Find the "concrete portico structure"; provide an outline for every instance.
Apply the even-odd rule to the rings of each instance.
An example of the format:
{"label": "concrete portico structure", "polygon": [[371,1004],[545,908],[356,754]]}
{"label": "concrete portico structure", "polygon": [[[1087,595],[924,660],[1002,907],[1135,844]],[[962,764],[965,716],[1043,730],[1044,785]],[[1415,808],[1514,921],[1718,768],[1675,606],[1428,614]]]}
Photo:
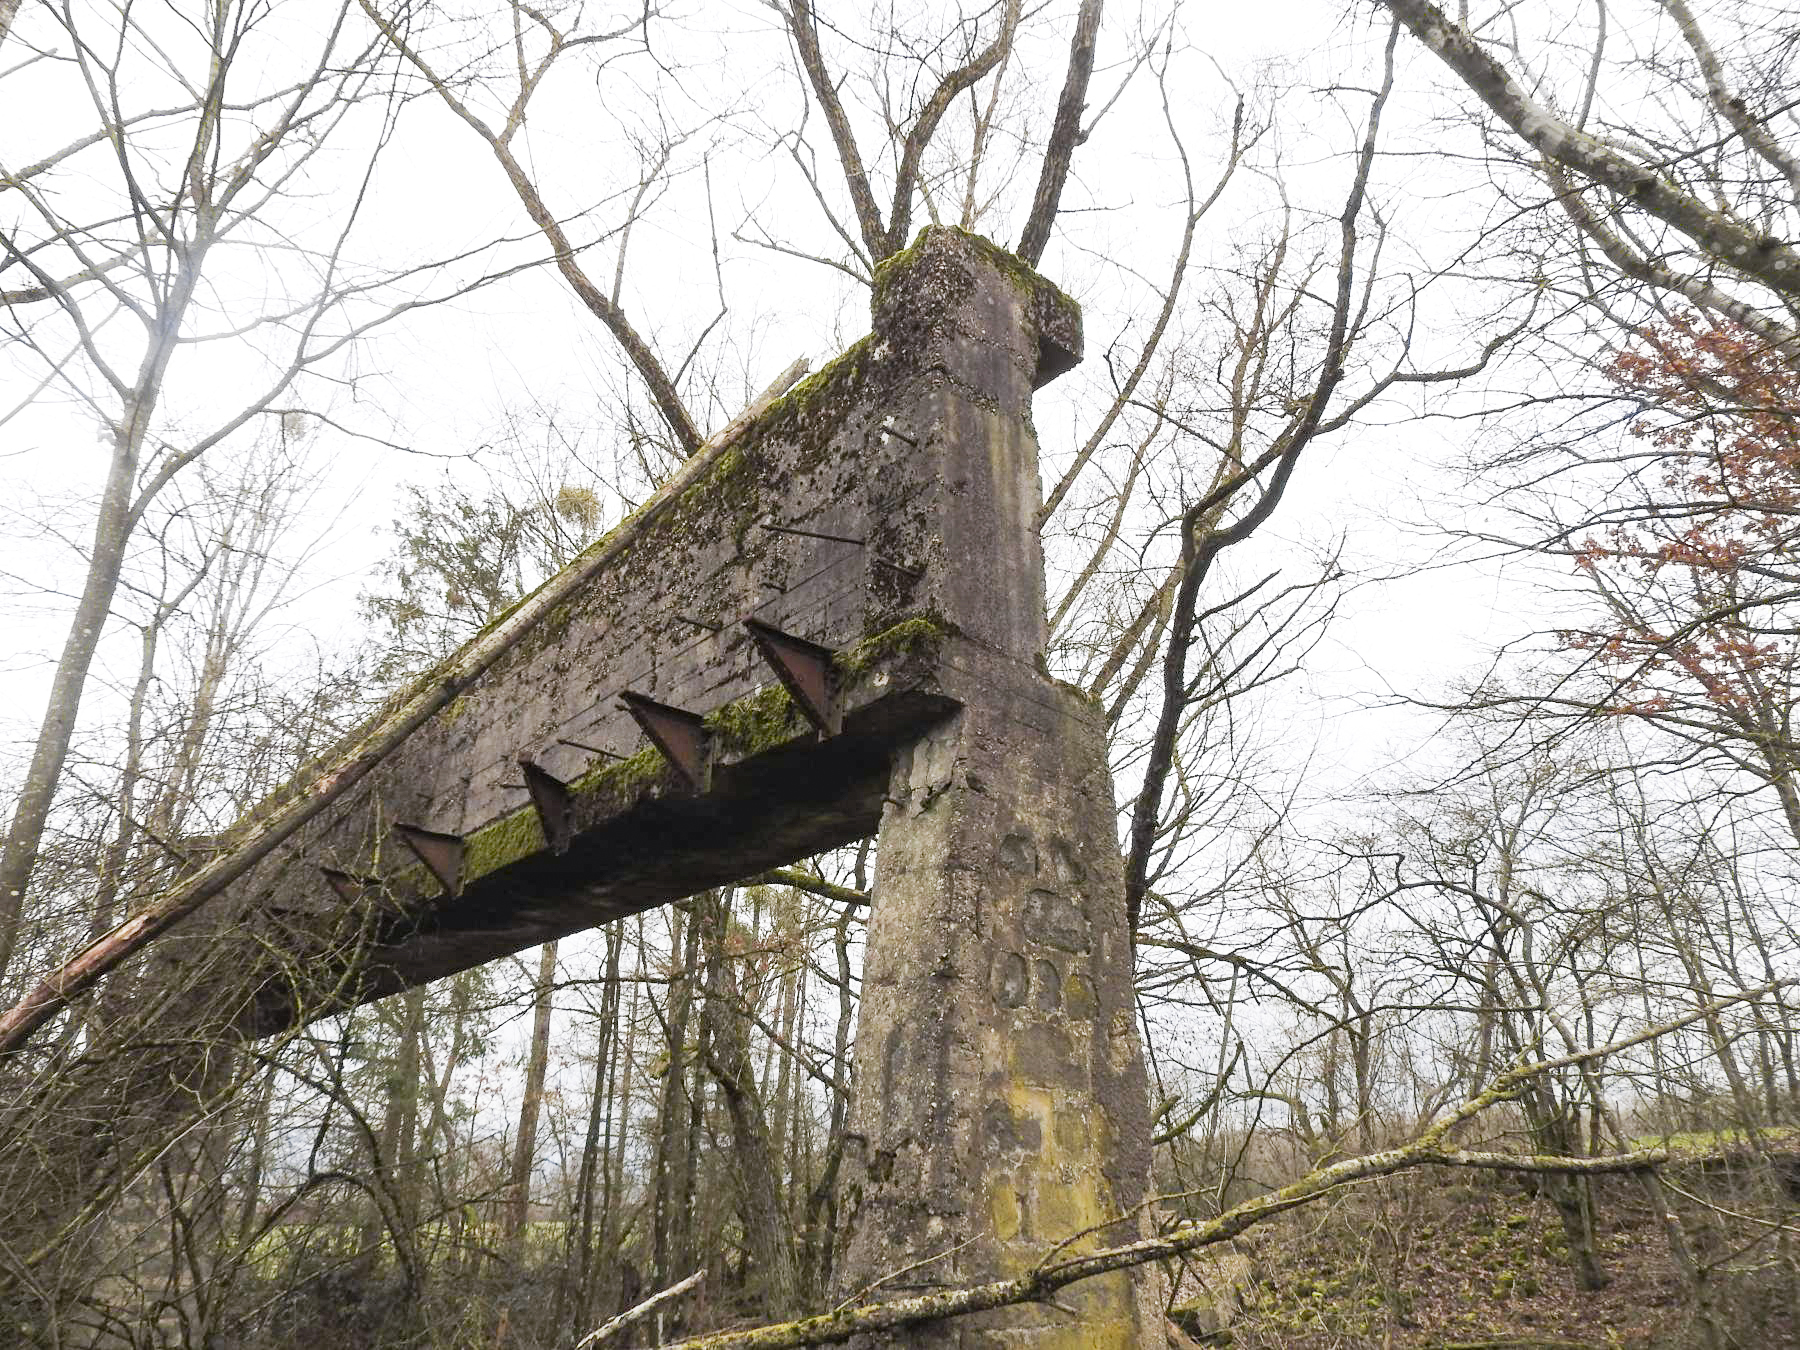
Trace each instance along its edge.
{"label": "concrete portico structure", "polygon": [[[1019,1274],[1050,1253],[1121,1243],[1148,1232],[1149,1119],[1103,720],[1097,708],[1044,673],[1045,607],[1032,391],[1080,360],[1079,309],[1015,258],[974,235],[935,227],[877,270],[871,335],[757,417],[686,480],[594,547],[610,558],[334,804],[153,949],[157,979],[179,993],[116,1033],[130,1071],[64,1083],[60,1108],[84,1123],[61,1154],[19,1159],[0,1178],[0,1208],[44,1213],[51,1233],[224,1089],[235,1044],[880,832],[864,973],[838,1292],[880,1297]],[[1003,1309],[883,1338],[915,1346],[1148,1347],[1166,1343],[1153,1270],[1092,1279],[1060,1292],[1059,1306]]]}

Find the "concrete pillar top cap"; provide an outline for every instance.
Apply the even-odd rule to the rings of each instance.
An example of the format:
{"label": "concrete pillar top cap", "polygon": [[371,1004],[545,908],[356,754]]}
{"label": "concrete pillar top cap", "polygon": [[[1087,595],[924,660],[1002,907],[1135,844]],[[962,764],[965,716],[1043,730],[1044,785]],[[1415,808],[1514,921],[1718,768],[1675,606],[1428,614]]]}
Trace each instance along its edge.
{"label": "concrete pillar top cap", "polygon": [[[977,234],[954,227],[925,226],[911,246],[876,265],[872,304],[877,329],[970,323],[970,296],[985,281],[1002,280],[1016,297],[1027,352],[1035,346],[1031,387],[1038,388],[1074,367],[1082,359],[1082,318],[1079,304],[1017,256]],[[982,336],[1002,341],[1011,335],[988,333]]]}

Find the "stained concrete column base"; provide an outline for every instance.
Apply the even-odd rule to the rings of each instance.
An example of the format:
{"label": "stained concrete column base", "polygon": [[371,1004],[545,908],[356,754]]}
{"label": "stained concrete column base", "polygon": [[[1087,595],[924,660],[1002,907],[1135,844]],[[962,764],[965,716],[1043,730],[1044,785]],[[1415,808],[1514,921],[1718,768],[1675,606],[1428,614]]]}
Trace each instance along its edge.
{"label": "stained concrete column base", "polygon": [[[1011,658],[964,643],[953,678],[971,691],[963,711],[899,755],[881,831],[857,1041],[858,1080],[844,1190],[849,1236],[837,1281],[839,1296],[893,1297],[1018,1275],[1053,1253],[1072,1255],[1149,1236],[1150,1139],[1145,1070],[1137,1028],[1114,806],[1101,715],[1083,696]],[[1160,1272],[1149,1265],[1069,1286],[1052,1305],[1007,1308],[857,1343],[864,1345],[1143,1350],[1168,1345]]]}

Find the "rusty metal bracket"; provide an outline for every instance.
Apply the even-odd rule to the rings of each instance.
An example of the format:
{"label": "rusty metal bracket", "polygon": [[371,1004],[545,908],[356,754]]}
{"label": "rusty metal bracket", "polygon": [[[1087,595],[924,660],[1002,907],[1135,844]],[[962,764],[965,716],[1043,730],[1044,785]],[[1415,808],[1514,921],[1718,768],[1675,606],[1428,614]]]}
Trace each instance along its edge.
{"label": "rusty metal bracket", "polygon": [[321,867],[320,872],[336,894],[345,904],[354,904],[361,900],[366,889],[380,885],[378,878],[355,875],[332,867]]}
{"label": "rusty metal bracket", "polygon": [[453,897],[460,894],[465,845],[461,836],[403,823],[394,823],[392,831],[425,866],[443,887],[446,894]]}
{"label": "rusty metal bracket", "polygon": [[712,764],[711,739],[700,714],[663,704],[637,692],[627,690],[620,693],[622,704],[660,752],[677,770],[695,792],[703,793],[709,789]]}
{"label": "rusty metal bracket", "polygon": [[574,797],[566,784],[539,766],[530,757],[520,757],[518,761],[533,806],[540,820],[546,841],[553,853],[562,854],[568,850],[574,830]]}
{"label": "rusty metal bracket", "polygon": [[808,720],[825,736],[835,735],[842,729],[842,714],[836,694],[834,653],[831,649],[787,633],[757,619],[745,619],[744,625],[765,662],[770,666]]}

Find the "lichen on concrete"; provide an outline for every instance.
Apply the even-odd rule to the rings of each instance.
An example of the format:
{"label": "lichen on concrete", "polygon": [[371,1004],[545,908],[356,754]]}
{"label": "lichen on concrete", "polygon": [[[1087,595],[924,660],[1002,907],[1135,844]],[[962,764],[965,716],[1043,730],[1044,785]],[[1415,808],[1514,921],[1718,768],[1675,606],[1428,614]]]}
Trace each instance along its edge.
{"label": "lichen on concrete", "polygon": [[930,252],[929,242],[934,234],[955,237],[968,246],[978,258],[994,268],[1023,296],[1035,302],[1045,300],[1059,308],[1065,308],[1079,314],[1079,304],[1020,257],[978,233],[955,226],[926,225],[917,232],[911,245],[877,264],[874,274],[874,288],[878,299],[885,288],[890,288],[912,268],[918,265]]}
{"label": "lichen on concrete", "polygon": [[1082,322],[1079,304],[1017,256],[979,235],[956,227],[925,226],[910,247],[881,262],[875,270],[872,303],[878,329],[908,347],[922,343],[933,328],[950,320],[979,285],[966,266],[960,267],[943,241],[952,240],[974,270],[999,273],[1016,293],[1022,318],[1039,347],[1034,383],[1041,385],[1080,361],[1082,346]]}

